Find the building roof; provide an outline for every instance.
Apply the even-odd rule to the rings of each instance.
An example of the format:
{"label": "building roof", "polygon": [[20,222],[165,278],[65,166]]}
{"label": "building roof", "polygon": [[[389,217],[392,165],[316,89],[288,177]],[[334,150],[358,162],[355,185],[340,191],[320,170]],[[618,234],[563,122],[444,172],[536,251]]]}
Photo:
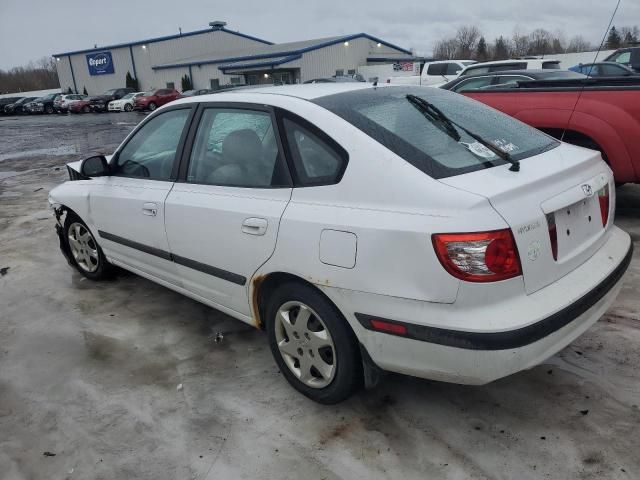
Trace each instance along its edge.
{"label": "building roof", "polygon": [[153,43],[180,38],[209,33],[213,31],[221,31],[238,36],[260,42],[266,45],[272,45],[272,42],[245,34],[243,33],[230,30],[224,27],[214,27],[195,31],[176,34],[165,36],[146,39],[127,43],[123,43],[103,46],[87,49],[53,54],[52,57],[58,57],[92,52],[110,49],[128,47]]}
{"label": "building roof", "polygon": [[[184,58],[170,63],[153,66],[154,70],[168,69],[211,64],[224,64],[218,67],[222,70],[242,67],[228,67],[231,65],[241,63],[249,67],[248,63],[263,59],[266,66],[284,63],[300,58],[301,54],[359,38],[365,38],[397,50],[402,54],[411,55],[410,51],[365,33],[354,34],[330,37],[301,41],[258,46],[236,52],[232,54],[222,53],[217,55],[213,53]],[[257,67],[253,63],[251,67]]]}

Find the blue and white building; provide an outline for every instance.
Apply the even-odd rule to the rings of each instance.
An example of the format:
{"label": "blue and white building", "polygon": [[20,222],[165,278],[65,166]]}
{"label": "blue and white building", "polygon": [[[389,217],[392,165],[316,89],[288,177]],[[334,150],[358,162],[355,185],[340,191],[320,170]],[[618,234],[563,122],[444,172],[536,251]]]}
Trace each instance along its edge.
{"label": "blue and white building", "polygon": [[85,89],[90,94],[98,94],[111,88],[124,87],[127,73],[138,79],[141,91],[156,88],[181,88],[181,78],[188,75],[194,88],[217,88],[228,85],[272,83],[300,83],[316,78],[354,74],[360,66],[399,62],[411,62],[415,59],[410,51],[365,33],[361,33],[279,44],[228,29],[224,22],[211,22],[208,29],[107,46],[54,54],[57,61],[60,86],[64,92],[69,88],[80,93]]}

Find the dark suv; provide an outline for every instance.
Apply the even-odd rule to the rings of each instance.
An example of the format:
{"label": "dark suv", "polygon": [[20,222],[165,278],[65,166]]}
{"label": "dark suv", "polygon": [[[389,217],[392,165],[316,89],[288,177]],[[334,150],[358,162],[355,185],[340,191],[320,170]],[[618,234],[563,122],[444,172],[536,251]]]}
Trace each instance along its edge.
{"label": "dark suv", "polygon": [[605,61],[610,62],[615,62],[626,66],[634,70],[635,72],[640,73],[640,47],[629,47],[627,48],[622,48],[617,50],[606,58],[605,57]]}
{"label": "dark suv", "polygon": [[97,112],[102,112],[107,111],[108,103],[113,100],[117,100],[120,99],[129,93],[134,93],[136,89],[130,88],[115,88],[107,91],[101,95],[93,96],[89,97],[90,107],[92,111]]}

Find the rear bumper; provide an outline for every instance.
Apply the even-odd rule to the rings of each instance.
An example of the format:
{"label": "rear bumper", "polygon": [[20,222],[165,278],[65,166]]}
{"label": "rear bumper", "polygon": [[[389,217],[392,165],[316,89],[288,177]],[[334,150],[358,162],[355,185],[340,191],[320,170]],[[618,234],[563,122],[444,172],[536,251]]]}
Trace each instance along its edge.
{"label": "rear bumper", "polygon": [[[622,285],[622,279],[631,259],[632,245],[629,236],[614,226],[606,243],[590,260],[563,278],[531,295],[521,295],[503,302],[499,300],[487,302],[477,308],[458,307],[454,304],[444,305],[328,288],[322,289],[341,309],[374,362],[382,369],[420,377],[466,384],[483,384],[539,364],[572,342],[601,317],[614,301]],[[407,326],[408,336],[401,336],[373,331],[369,322],[372,317],[392,320]],[[474,325],[474,329],[451,328],[451,324],[467,320]]]}
{"label": "rear bumper", "polygon": [[[559,311],[537,322],[522,328],[497,332],[470,332],[408,323],[382,319],[389,323],[399,324],[407,327],[407,334],[399,336],[436,344],[471,350],[506,350],[527,346],[552,334],[574,321],[597,305],[620,281],[627,269],[631,261],[633,250],[633,244],[631,244],[626,255],[621,263],[603,281],[590,291],[586,293],[578,300]],[[379,317],[359,313],[355,313],[355,317],[365,329],[374,331],[370,321]]]}

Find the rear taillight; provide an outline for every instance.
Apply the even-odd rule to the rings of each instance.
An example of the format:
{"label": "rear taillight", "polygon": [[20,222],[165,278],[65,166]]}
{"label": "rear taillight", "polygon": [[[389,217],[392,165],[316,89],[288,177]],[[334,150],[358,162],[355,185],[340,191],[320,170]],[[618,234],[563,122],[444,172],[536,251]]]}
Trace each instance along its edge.
{"label": "rear taillight", "polygon": [[558,255],[558,248],[557,229],[555,221],[555,215],[552,213],[546,215],[547,222],[552,254],[553,255],[553,259],[557,261]]}
{"label": "rear taillight", "polygon": [[610,204],[609,199],[609,186],[605,185],[602,189],[598,190],[597,194],[600,208],[602,223],[603,227],[606,227],[608,221]]}
{"label": "rear taillight", "polygon": [[439,260],[445,269],[452,275],[463,280],[473,282],[490,282],[503,280],[521,275],[521,267],[517,249],[512,233],[510,229],[473,233],[433,234],[432,239],[435,250]]}

